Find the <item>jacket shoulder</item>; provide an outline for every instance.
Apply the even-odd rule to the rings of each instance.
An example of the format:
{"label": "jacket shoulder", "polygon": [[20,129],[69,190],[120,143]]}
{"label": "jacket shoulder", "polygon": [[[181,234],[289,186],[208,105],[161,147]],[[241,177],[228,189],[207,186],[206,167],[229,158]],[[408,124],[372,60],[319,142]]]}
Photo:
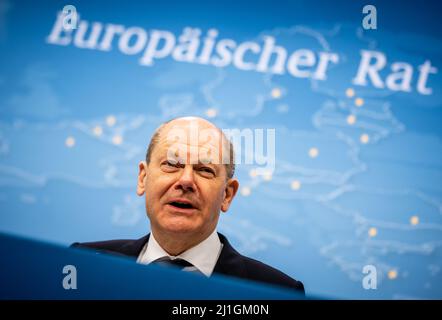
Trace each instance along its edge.
{"label": "jacket shoulder", "polygon": [[71,245],[71,247],[76,248],[87,248],[96,250],[100,250],[111,251],[116,250],[122,246],[126,245],[129,241],[130,242],[134,240],[126,239],[119,239],[117,240],[108,240],[104,241],[88,242],[76,242]]}
{"label": "jacket shoulder", "polygon": [[82,243],[78,242],[72,244],[71,247],[74,248],[82,248],[92,250],[101,253],[108,253],[118,255],[130,256],[134,257],[138,256],[148,239],[149,235],[137,240],[125,239],[112,240],[92,242],[86,242]]}
{"label": "jacket shoulder", "polygon": [[301,293],[305,294],[305,291],[303,283],[289,276],[281,271],[266,264],[257,260],[247,257],[241,255],[249,279],[254,280],[276,285],[292,288],[296,290]]}
{"label": "jacket shoulder", "polygon": [[286,274],[270,266],[259,261],[245,256],[241,254],[232,247],[226,237],[222,233],[217,233],[224,246],[214,271],[228,276],[232,276],[273,285],[281,286],[286,288],[295,289],[299,293],[305,295],[305,292],[303,283],[292,278]]}

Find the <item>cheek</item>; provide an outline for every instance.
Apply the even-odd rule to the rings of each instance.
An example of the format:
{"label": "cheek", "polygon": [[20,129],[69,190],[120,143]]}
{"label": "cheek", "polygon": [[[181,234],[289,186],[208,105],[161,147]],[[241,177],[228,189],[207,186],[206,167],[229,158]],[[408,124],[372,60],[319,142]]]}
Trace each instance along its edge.
{"label": "cheek", "polygon": [[207,206],[210,210],[212,212],[218,213],[221,207],[223,199],[223,191],[217,186],[212,188],[208,188],[203,196],[206,202]]}
{"label": "cheek", "polygon": [[147,204],[150,208],[160,204],[161,198],[166,194],[173,184],[174,180],[172,176],[164,173],[157,176],[148,177],[145,185],[146,193],[145,195]]}

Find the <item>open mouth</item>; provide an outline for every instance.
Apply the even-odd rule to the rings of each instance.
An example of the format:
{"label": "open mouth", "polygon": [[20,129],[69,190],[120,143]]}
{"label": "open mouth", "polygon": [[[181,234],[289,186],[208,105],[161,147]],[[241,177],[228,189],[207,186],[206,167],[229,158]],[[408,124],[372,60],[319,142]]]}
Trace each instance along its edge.
{"label": "open mouth", "polygon": [[188,203],[177,201],[172,201],[174,202],[170,202],[169,205],[179,208],[184,209],[192,209],[196,208],[190,203]]}

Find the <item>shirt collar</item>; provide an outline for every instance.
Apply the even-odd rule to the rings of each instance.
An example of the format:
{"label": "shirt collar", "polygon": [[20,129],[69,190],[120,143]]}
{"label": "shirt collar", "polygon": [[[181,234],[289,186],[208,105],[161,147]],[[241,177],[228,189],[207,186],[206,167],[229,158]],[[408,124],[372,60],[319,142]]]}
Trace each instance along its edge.
{"label": "shirt collar", "polygon": [[222,244],[215,229],[210,236],[195,246],[189,249],[177,256],[170,256],[158,243],[152,233],[151,233],[148,241],[137,260],[137,263],[148,264],[160,258],[168,256],[173,259],[178,258],[184,259],[194,265],[194,267],[208,277],[211,276],[219,256],[222,248]]}

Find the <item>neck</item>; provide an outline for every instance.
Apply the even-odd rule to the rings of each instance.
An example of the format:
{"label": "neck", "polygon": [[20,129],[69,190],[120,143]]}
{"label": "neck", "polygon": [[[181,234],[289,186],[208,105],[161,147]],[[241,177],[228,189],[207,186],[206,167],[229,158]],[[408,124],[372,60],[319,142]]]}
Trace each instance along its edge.
{"label": "neck", "polygon": [[152,233],[158,243],[168,254],[172,256],[176,256],[195,246],[203,241],[209,237],[213,230],[208,233],[198,234],[199,235],[191,234],[193,235],[186,234],[182,234],[157,232],[156,230],[152,229]]}

